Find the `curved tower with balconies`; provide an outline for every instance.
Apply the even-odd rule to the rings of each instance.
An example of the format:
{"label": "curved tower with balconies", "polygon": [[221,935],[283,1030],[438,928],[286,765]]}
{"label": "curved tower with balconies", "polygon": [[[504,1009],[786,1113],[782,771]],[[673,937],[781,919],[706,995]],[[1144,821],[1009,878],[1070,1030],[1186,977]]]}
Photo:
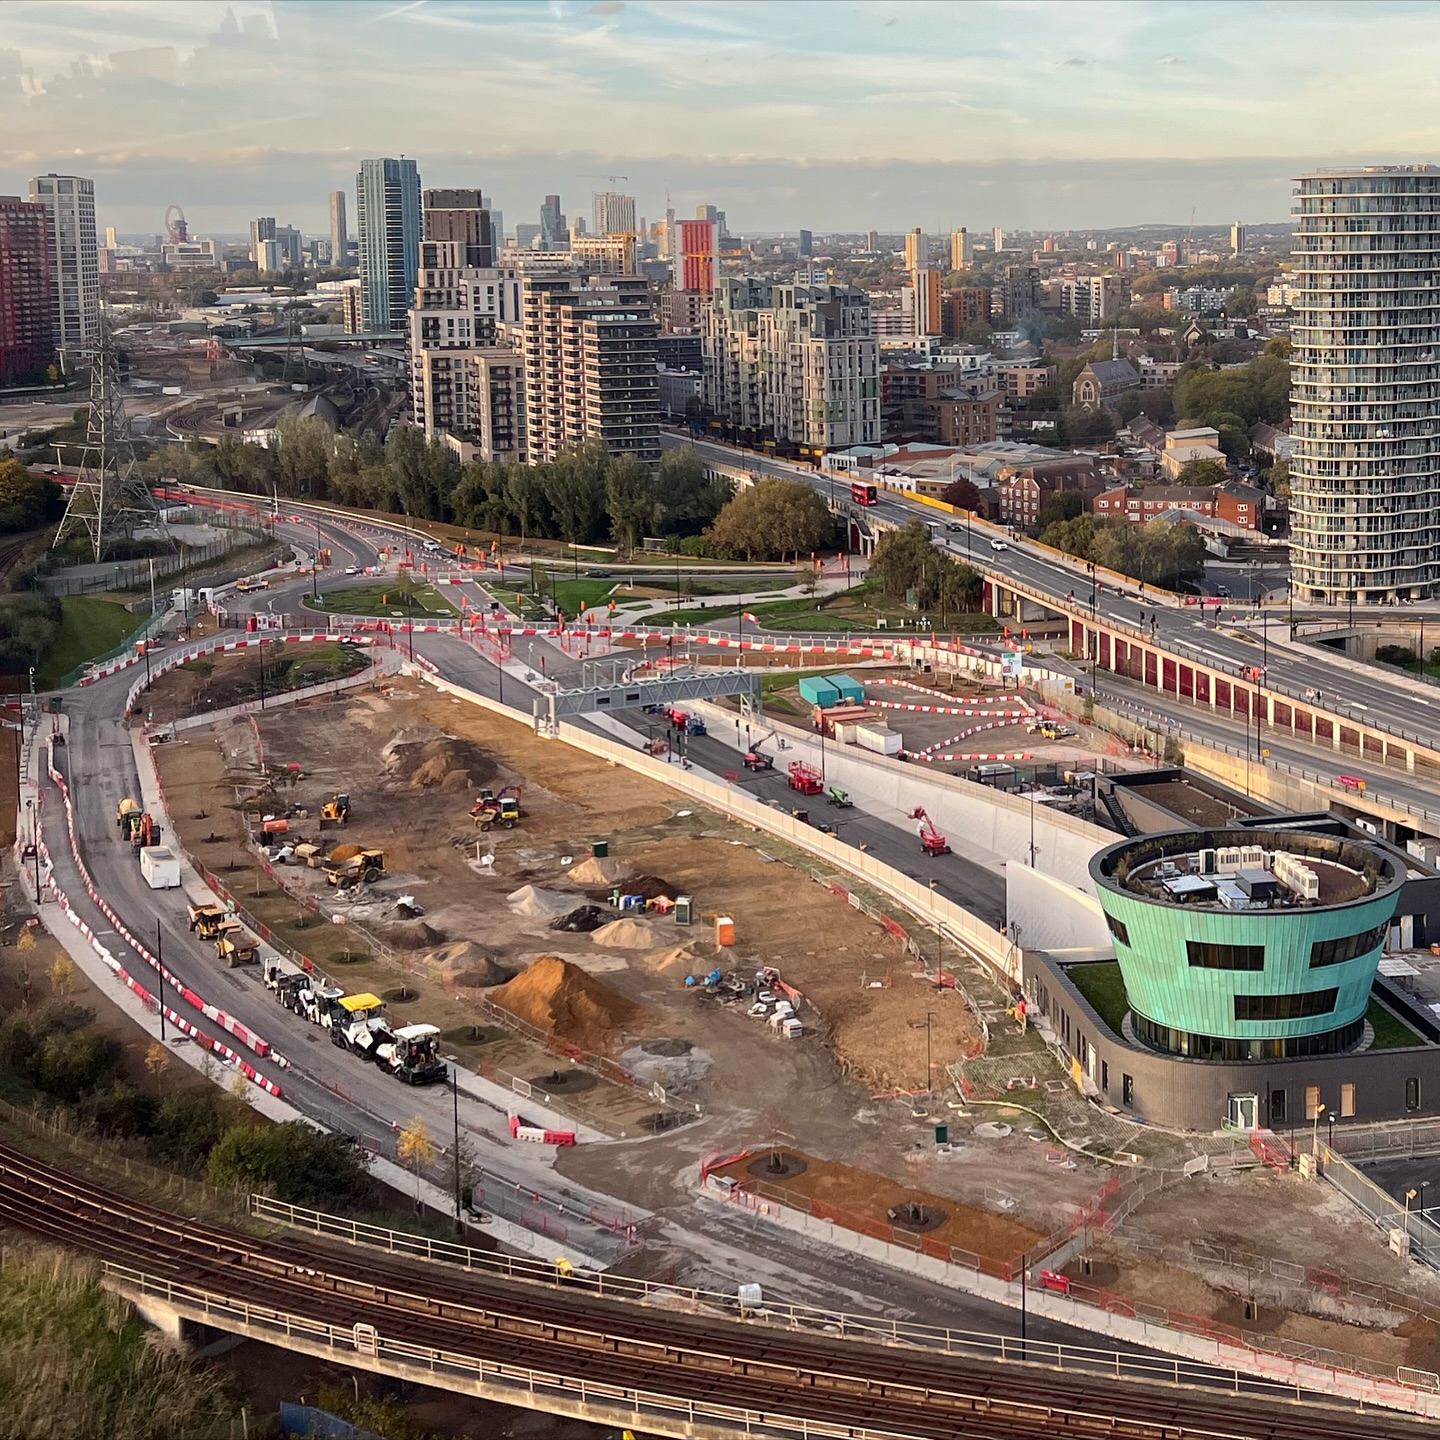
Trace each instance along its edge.
{"label": "curved tower with balconies", "polygon": [[1293,263],[1300,294],[1292,337],[1292,432],[1296,443],[1291,463],[1292,586],[1298,598],[1323,602],[1381,603],[1431,595],[1440,581],[1440,291],[1440,166],[1377,166],[1312,173],[1297,178]]}

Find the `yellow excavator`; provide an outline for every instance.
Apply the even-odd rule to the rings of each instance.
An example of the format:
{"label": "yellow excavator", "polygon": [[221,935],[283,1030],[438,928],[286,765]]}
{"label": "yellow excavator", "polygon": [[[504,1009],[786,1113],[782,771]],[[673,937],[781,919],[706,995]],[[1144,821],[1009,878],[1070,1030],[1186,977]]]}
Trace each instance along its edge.
{"label": "yellow excavator", "polygon": [[322,828],[328,825],[347,825],[350,812],[350,800],[348,794],[337,792],[322,805],[320,813],[320,824]]}

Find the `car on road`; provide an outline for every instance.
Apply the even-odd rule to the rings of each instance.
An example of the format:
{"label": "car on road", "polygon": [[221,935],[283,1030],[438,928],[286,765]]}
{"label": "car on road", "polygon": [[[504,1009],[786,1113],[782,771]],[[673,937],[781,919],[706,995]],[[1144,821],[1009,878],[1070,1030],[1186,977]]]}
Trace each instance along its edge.
{"label": "car on road", "polygon": [[994,551],[1000,552],[1008,550],[1009,546],[1007,542],[993,538],[990,542],[990,548]]}
{"label": "car on road", "polygon": [[356,576],[359,572],[358,566],[350,565],[345,568],[344,574],[348,576]]}
{"label": "car on road", "polygon": [[958,522],[951,521],[945,523],[945,529],[950,532],[960,532],[964,527]]}
{"label": "car on road", "polygon": [[1231,592],[1229,588],[1223,585],[1217,585],[1216,590],[1216,596],[1223,598],[1231,598]]}
{"label": "car on road", "polygon": [[585,578],[602,579],[612,578],[612,572],[604,569],[590,569],[585,572]]}

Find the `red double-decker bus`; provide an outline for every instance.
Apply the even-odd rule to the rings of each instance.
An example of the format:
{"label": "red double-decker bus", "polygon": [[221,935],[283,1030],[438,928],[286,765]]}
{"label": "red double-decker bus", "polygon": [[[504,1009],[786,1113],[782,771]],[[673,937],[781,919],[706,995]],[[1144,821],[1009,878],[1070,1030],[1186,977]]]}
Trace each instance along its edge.
{"label": "red double-decker bus", "polygon": [[874,506],[877,502],[877,487],[874,483],[852,482],[851,491],[853,502],[863,506]]}

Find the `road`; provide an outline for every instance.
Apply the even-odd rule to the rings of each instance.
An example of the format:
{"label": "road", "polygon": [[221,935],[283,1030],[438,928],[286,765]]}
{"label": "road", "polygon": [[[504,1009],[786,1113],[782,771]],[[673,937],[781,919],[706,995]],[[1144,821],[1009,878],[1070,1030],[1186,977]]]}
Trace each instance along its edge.
{"label": "road", "polygon": [[[1421,720],[1432,709],[1440,719],[1440,691],[1391,672],[1358,673],[1339,667],[1322,651],[1308,647],[1292,650],[1279,642],[1289,629],[1276,605],[1269,608],[1273,641],[1266,654],[1259,634],[1240,627],[1245,618],[1226,609],[1222,624],[1164,596],[1164,604],[1139,594],[1138,586],[1094,585],[1080,562],[1066,560],[983,522],[956,533],[939,526],[940,513],[893,492],[881,491],[876,505],[865,512],[897,525],[918,519],[936,528],[936,544],[994,579],[1019,583],[1052,601],[1057,613],[1099,617],[1143,631],[1151,643],[1177,657],[1238,671],[1268,661],[1266,688],[1301,699],[1307,691],[1320,690],[1326,708],[1411,739],[1433,744],[1433,729]],[[701,440],[695,447],[701,457],[717,464],[805,481],[824,496],[844,495],[846,479]],[[1397,621],[1436,614],[1435,608],[1416,607],[1389,612]],[[691,443],[686,435],[662,433],[662,447],[670,448]],[[1365,618],[1374,618],[1377,612],[1367,608]]]}

